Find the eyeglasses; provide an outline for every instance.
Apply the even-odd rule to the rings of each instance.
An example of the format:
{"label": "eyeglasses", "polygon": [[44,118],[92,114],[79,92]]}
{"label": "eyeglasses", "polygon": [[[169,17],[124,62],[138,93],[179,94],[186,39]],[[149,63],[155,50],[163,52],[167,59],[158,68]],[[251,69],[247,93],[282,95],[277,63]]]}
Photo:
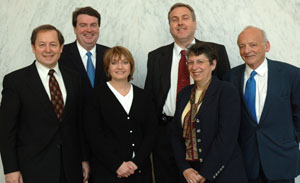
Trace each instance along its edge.
{"label": "eyeglasses", "polygon": [[207,62],[210,62],[207,60],[196,60],[194,61],[190,60],[185,63],[189,66],[198,65],[202,65]]}

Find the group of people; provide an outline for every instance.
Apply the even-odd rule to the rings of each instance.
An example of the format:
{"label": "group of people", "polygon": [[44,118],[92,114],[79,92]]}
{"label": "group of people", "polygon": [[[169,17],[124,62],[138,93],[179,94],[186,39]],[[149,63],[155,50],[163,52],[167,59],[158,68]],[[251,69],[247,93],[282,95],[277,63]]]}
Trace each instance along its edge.
{"label": "group of people", "polygon": [[264,31],[254,26],[247,26],[239,35],[237,41],[241,57],[246,63],[231,69],[224,45],[201,41],[195,38],[196,18],[193,8],[187,4],[177,3],[170,8],[168,15],[170,30],[174,42],[150,52],[148,56],[146,81],[144,91],[131,83],[135,68],[134,58],[128,49],[121,46],[109,48],[103,45],[97,44],[101,19],[100,13],[90,7],[79,8],[74,11],[72,20],[76,41],[65,46],[62,33],[52,25],[42,25],[34,29],[31,36],[31,46],[36,59],[31,65],[8,74],[3,79],[2,99],[0,109],[0,148],[6,183],[80,183],[84,182],[97,183],[214,183],[293,183],[295,178],[300,172],[300,153],[299,149],[300,129],[300,69],[291,65],[266,58],[266,54],[270,49],[270,44]]}

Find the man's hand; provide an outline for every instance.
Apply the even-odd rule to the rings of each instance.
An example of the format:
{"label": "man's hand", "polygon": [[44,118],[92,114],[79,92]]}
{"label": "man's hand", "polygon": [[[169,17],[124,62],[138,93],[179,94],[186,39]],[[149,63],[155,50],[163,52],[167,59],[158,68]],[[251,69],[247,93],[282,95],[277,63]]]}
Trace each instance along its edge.
{"label": "man's hand", "polygon": [[22,176],[20,171],[15,171],[17,172],[10,172],[12,173],[5,174],[5,182],[8,183],[23,183],[23,181]]}
{"label": "man's hand", "polygon": [[83,177],[84,179],[83,178],[83,183],[86,183],[88,180],[90,172],[90,167],[88,161],[83,161],[82,164]]}

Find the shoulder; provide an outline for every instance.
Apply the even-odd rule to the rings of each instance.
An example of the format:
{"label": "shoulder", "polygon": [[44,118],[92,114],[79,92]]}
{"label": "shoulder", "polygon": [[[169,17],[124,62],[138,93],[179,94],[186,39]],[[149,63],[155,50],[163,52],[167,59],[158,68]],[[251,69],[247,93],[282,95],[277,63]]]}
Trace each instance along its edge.
{"label": "shoulder", "polygon": [[104,45],[98,44],[96,44],[96,48],[97,52],[99,50],[107,51],[105,50],[109,49],[109,47]]}
{"label": "shoulder", "polygon": [[288,63],[287,63],[280,61],[273,60],[267,59],[268,61],[269,66],[274,67],[280,68],[281,70],[290,71],[298,71],[299,69],[299,68]]}
{"label": "shoulder", "polygon": [[34,70],[35,69],[36,71],[35,66],[36,65],[32,64],[30,65],[25,67],[11,72],[5,75],[4,79],[15,79],[19,80],[17,79],[27,78],[26,75],[27,77],[29,73],[30,75]]}
{"label": "shoulder", "polygon": [[173,43],[163,46],[160,47],[156,49],[149,52],[149,56],[152,55],[150,56],[157,55],[168,52],[171,50],[173,50],[174,44],[175,43]]}
{"label": "shoulder", "polygon": [[77,49],[76,42],[75,40],[74,42],[64,45],[63,52],[67,52],[71,51],[75,49]]}
{"label": "shoulder", "polygon": [[212,81],[211,86],[217,90],[218,90],[222,93],[238,93],[238,90],[236,88],[231,82],[220,80],[216,77],[213,77]]}

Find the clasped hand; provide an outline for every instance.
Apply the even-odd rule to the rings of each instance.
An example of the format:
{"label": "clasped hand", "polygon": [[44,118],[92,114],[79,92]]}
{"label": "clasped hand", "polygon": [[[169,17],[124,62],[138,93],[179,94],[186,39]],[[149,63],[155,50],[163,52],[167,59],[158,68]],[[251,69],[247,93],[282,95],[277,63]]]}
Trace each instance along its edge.
{"label": "clasped hand", "polygon": [[136,164],[131,161],[126,161],[128,162],[123,162],[119,168],[118,168],[116,172],[119,179],[120,178],[124,177],[128,177],[133,174],[134,174],[134,171],[138,169],[136,168],[138,168]]}

